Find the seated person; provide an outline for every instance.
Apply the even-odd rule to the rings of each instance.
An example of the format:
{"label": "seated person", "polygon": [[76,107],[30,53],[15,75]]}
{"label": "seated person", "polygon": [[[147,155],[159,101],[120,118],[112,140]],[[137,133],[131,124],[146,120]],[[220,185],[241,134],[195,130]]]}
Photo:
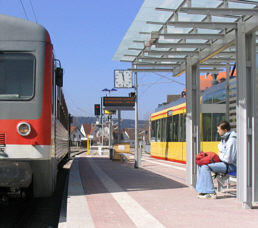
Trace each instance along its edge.
{"label": "seated person", "polygon": [[217,127],[217,131],[221,138],[221,141],[218,146],[219,151],[218,154],[220,158],[221,162],[212,163],[198,167],[198,173],[196,187],[196,191],[199,193],[198,198],[211,199],[216,199],[216,193],[214,189],[214,186],[211,174],[211,171],[217,173],[225,173],[232,172],[236,171],[237,143],[236,136],[236,132],[232,131],[230,125],[227,121],[222,121]]}

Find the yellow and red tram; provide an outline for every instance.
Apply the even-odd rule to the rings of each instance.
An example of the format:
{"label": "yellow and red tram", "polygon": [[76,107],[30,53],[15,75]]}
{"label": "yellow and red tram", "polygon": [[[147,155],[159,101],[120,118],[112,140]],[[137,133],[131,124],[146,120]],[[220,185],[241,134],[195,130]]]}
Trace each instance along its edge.
{"label": "yellow and red tram", "polygon": [[[175,101],[157,108],[155,113],[151,114],[151,156],[154,158],[167,160],[182,163],[186,163],[186,98],[181,98]],[[217,146],[220,140],[215,127],[226,117],[225,111],[220,113],[200,113],[201,125],[201,141],[200,145],[201,151],[206,152],[212,151],[213,152],[217,152]],[[204,91],[201,96],[201,104],[222,104],[226,105],[226,94],[225,90],[226,82],[222,82],[209,88]],[[230,79],[230,93],[229,97],[231,97],[231,118],[235,119],[235,104],[234,99],[235,83],[236,83],[235,79]]]}

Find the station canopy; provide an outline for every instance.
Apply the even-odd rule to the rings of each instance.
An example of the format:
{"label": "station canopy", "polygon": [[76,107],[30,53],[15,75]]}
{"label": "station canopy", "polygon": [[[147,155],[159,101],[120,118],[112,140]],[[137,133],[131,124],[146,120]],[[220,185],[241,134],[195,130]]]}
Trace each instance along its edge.
{"label": "station canopy", "polygon": [[[257,24],[258,8],[258,0],[145,0],[138,13],[120,44],[112,60],[131,62],[133,66],[131,70],[139,72],[172,72],[174,76],[178,76],[184,72],[186,68],[186,61],[187,57],[191,57],[191,62],[200,64],[200,72],[204,72],[215,73],[221,71],[225,71],[225,67],[234,65],[236,61],[236,33],[237,25],[240,20],[244,23],[249,24]],[[256,33],[256,44],[257,42],[257,31]]]}

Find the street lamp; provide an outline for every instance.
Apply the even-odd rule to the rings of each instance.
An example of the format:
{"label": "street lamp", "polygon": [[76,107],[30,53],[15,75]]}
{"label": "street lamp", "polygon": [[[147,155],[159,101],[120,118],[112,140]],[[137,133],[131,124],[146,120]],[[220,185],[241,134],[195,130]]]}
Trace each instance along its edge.
{"label": "street lamp", "polygon": [[[102,117],[103,113],[103,97],[101,97],[101,118],[102,134],[102,146],[104,142],[103,140],[104,138],[103,126],[104,128],[103,123],[103,115]],[[111,117],[108,118],[109,122],[109,147],[111,147],[111,127],[112,129],[111,122]],[[108,92],[109,97],[110,95],[111,94],[109,93],[114,92],[118,90],[114,88],[111,89],[105,88],[101,91],[103,92]],[[107,93],[106,94],[107,97]]]}
{"label": "street lamp", "polygon": [[110,93],[118,90],[114,88],[110,89],[104,88],[106,89],[101,90],[104,92],[108,92],[109,94],[110,97]]}

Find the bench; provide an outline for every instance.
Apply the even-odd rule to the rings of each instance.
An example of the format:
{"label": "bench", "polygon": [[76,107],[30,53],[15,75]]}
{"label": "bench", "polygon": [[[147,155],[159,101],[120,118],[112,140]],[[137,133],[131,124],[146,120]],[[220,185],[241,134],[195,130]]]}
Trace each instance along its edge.
{"label": "bench", "polygon": [[237,181],[236,172],[230,172],[226,174],[222,173],[218,173],[216,176],[218,184],[218,192],[223,192],[225,188],[226,189],[230,189],[231,188],[231,184],[233,181],[236,185]]}

